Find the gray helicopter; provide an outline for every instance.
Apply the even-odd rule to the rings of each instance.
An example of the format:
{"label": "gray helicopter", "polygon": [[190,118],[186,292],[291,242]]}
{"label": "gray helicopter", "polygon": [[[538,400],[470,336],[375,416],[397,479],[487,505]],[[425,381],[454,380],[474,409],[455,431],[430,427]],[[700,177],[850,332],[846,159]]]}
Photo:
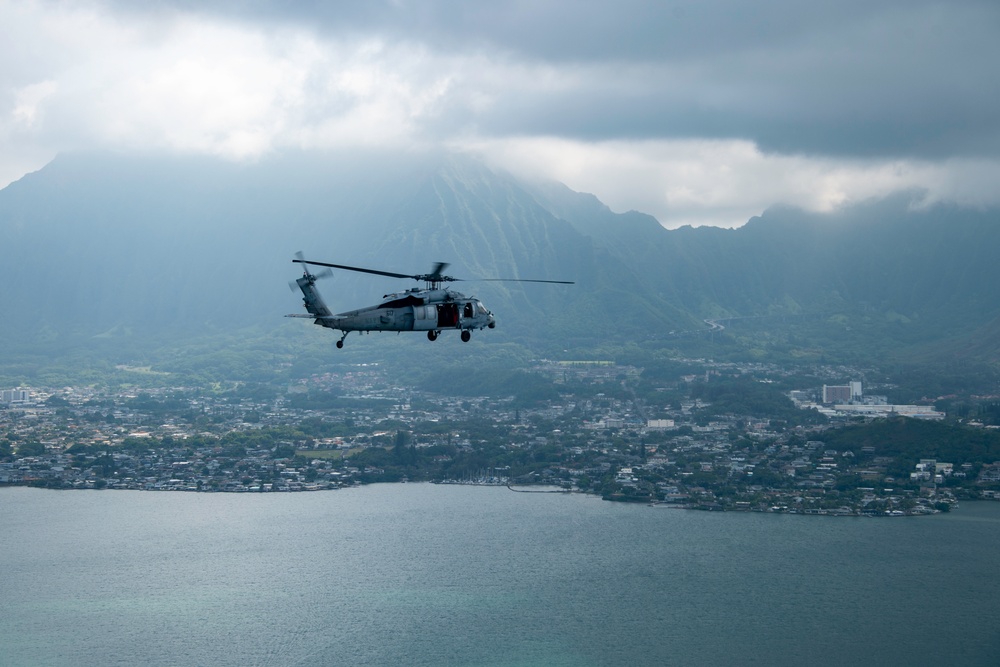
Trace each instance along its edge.
{"label": "gray helicopter", "polygon": [[[343,265],[305,260],[300,251],[292,262],[303,265],[304,274],[289,285],[293,290],[297,287],[301,290],[307,314],[294,314],[286,316],[313,319],[315,324],[344,332],[335,345],[341,349],[349,332],[394,331],[425,331],[428,339],[434,342],[444,329],[458,329],[463,343],[471,340],[471,330],[496,327],[495,316],[478,299],[441,286],[446,283],[464,280],[441,274],[448,264],[439,261],[430,273],[411,275]],[[424,281],[425,287],[417,287],[401,292],[384,295],[381,304],[342,313],[335,314],[327,307],[315,286],[317,280],[332,275],[333,268],[383,276]],[[569,281],[492,278],[481,281],[575,284]],[[310,273],[309,265],[327,267],[324,272]]]}

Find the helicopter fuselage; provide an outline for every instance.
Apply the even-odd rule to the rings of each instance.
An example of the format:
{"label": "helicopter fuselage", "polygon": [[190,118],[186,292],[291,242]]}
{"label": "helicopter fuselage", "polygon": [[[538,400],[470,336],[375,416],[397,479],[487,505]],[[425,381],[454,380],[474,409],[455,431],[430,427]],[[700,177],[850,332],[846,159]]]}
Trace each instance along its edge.
{"label": "helicopter fuselage", "polygon": [[446,329],[472,330],[495,326],[495,317],[478,299],[447,289],[414,289],[404,292],[385,295],[379,305],[316,318],[314,323],[330,328],[346,331],[438,331]]}

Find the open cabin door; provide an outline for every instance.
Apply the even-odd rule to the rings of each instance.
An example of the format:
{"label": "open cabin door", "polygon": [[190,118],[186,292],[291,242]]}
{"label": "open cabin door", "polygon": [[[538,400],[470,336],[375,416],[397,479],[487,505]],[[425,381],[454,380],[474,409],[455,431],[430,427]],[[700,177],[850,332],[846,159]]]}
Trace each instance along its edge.
{"label": "open cabin door", "polygon": [[438,312],[438,328],[456,328],[458,324],[459,309],[457,303],[444,303],[437,306]]}

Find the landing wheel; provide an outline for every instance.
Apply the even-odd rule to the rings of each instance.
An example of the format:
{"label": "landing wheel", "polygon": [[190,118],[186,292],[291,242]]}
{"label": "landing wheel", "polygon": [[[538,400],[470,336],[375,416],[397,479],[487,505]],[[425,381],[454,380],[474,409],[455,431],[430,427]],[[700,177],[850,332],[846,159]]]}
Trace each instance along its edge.
{"label": "landing wheel", "polygon": [[464,342],[468,342],[471,338],[471,332],[467,330],[463,330],[461,333],[461,340]]}
{"label": "landing wheel", "polygon": [[434,341],[436,340],[438,336],[438,332],[434,330],[431,330],[427,332],[427,337],[429,341]]}
{"label": "landing wheel", "polygon": [[343,340],[339,340],[336,342],[336,346],[338,349],[342,349],[344,345],[344,341]]}

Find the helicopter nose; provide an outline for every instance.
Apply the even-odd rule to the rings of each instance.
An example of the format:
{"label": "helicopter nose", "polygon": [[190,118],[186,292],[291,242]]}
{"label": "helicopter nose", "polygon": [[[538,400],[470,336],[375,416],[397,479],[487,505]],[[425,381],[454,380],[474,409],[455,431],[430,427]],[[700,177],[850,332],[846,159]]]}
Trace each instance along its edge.
{"label": "helicopter nose", "polygon": [[490,312],[488,315],[488,322],[487,326],[492,329],[493,328],[495,328],[496,322],[495,324],[495,319],[494,315]]}

